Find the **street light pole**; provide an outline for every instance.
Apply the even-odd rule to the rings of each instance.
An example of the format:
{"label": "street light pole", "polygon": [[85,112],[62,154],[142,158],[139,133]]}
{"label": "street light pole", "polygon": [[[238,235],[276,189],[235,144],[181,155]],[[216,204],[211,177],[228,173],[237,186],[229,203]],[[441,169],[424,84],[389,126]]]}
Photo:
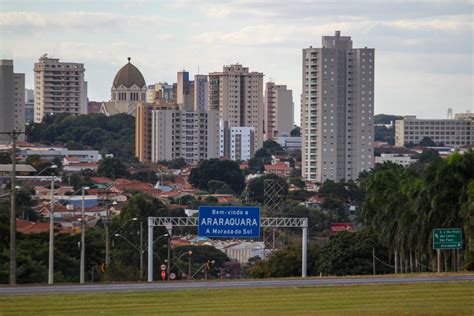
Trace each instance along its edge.
{"label": "street light pole", "polygon": [[[110,265],[110,239],[109,228],[110,214],[110,210],[108,206],[106,209],[107,213],[105,223],[105,262],[106,272],[106,274]],[[113,201],[112,205],[117,205],[117,201]]]}
{"label": "street light pole", "polygon": [[191,280],[191,256],[192,252],[190,251],[188,254],[188,280]]}
{"label": "street light pole", "polygon": [[168,238],[167,256],[167,279],[169,282],[170,266],[170,258],[171,248],[170,250],[171,244],[171,234],[167,234],[169,235]]}
{"label": "street light pole", "polygon": [[82,285],[85,281],[85,226],[86,228],[85,222],[85,218],[84,214],[85,210],[84,199],[85,192],[85,187],[82,187],[82,191],[81,212],[81,245],[80,266],[80,282]]}
{"label": "street light pole", "polygon": [[11,158],[12,162],[11,183],[11,199],[10,222],[10,285],[16,285],[16,222],[16,185],[15,181],[16,175],[16,144],[17,132],[13,129],[12,134],[12,151]]}
{"label": "street light pole", "polygon": [[51,178],[51,202],[49,216],[50,216],[49,235],[49,249],[48,270],[48,284],[53,284],[54,282],[54,175],[52,175]]}
{"label": "street light pole", "polygon": [[141,220],[140,222],[140,243],[139,247],[140,257],[140,282],[143,278],[144,267],[143,256],[143,224]]}

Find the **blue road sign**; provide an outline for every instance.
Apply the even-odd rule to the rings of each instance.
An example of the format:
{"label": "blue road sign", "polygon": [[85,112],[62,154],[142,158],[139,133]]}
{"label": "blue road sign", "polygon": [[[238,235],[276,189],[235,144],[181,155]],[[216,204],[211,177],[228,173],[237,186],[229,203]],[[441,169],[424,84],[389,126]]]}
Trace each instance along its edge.
{"label": "blue road sign", "polygon": [[198,227],[199,236],[206,237],[218,237],[241,238],[258,238],[260,235],[260,208],[256,207],[242,206],[199,206]]}

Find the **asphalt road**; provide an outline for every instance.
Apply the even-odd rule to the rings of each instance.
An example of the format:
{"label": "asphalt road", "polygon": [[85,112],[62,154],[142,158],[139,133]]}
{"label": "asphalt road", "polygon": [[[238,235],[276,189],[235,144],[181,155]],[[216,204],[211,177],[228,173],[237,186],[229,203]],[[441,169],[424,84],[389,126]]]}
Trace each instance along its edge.
{"label": "asphalt road", "polygon": [[173,282],[135,283],[122,283],[104,284],[102,283],[78,285],[80,284],[48,285],[8,286],[0,287],[0,295],[42,294],[80,293],[115,292],[154,291],[164,291],[198,289],[248,288],[269,287],[286,287],[319,286],[354,285],[373,284],[395,284],[418,283],[450,282],[453,281],[474,281],[474,275],[453,275],[449,276],[435,276],[391,277],[325,278],[289,279],[219,281],[207,281],[209,282],[197,281],[188,282],[180,281]]}

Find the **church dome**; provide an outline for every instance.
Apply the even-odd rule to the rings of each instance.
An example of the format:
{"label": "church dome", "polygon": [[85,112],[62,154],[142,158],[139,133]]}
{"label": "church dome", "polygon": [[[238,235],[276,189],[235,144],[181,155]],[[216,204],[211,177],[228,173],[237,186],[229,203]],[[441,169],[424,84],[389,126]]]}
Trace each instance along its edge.
{"label": "church dome", "polygon": [[134,85],[134,84],[141,88],[146,86],[144,77],[138,69],[137,67],[130,63],[131,58],[128,56],[128,63],[121,68],[116,75],[113,82],[113,87],[118,88],[121,84],[128,88]]}

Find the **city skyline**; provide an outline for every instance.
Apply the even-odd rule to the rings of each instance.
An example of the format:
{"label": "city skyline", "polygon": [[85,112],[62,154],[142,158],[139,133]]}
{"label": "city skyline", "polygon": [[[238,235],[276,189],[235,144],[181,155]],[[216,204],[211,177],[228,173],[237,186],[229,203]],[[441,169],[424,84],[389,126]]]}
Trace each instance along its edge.
{"label": "city skyline", "polygon": [[354,46],[376,48],[378,53],[375,62],[377,84],[375,88],[375,113],[410,114],[428,118],[445,118],[449,106],[456,112],[473,111],[472,45],[469,40],[472,36],[472,4],[467,1],[405,2],[388,3],[371,1],[330,3],[295,1],[290,8],[285,2],[235,1],[214,3],[210,1],[179,1],[169,2],[137,0],[131,1],[103,1],[99,3],[91,1],[44,1],[40,3],[33,1],[2,1],[1,25],[2,29],[2,58],[15,60],[15,71],[26,74],[26,88],[33,88],[33,65],[42,54],[47,53],[66,62],[85,63],[85,78],[88,82],[89,99],[95,101],[108,101],[114,75],[130,55],[135,65],[142,71],[148,85],[161,81],[175,82],[177,70],[185,68],[191,76],[218,71],[224,66],[238,62],[254,70],[265,74],[264,82],[273,81],[286,85],[294,92],[295,112],[295,123],[300,124],[301,48],[318,45],[322,36],[332,34],[337,30],[354,38]]}

